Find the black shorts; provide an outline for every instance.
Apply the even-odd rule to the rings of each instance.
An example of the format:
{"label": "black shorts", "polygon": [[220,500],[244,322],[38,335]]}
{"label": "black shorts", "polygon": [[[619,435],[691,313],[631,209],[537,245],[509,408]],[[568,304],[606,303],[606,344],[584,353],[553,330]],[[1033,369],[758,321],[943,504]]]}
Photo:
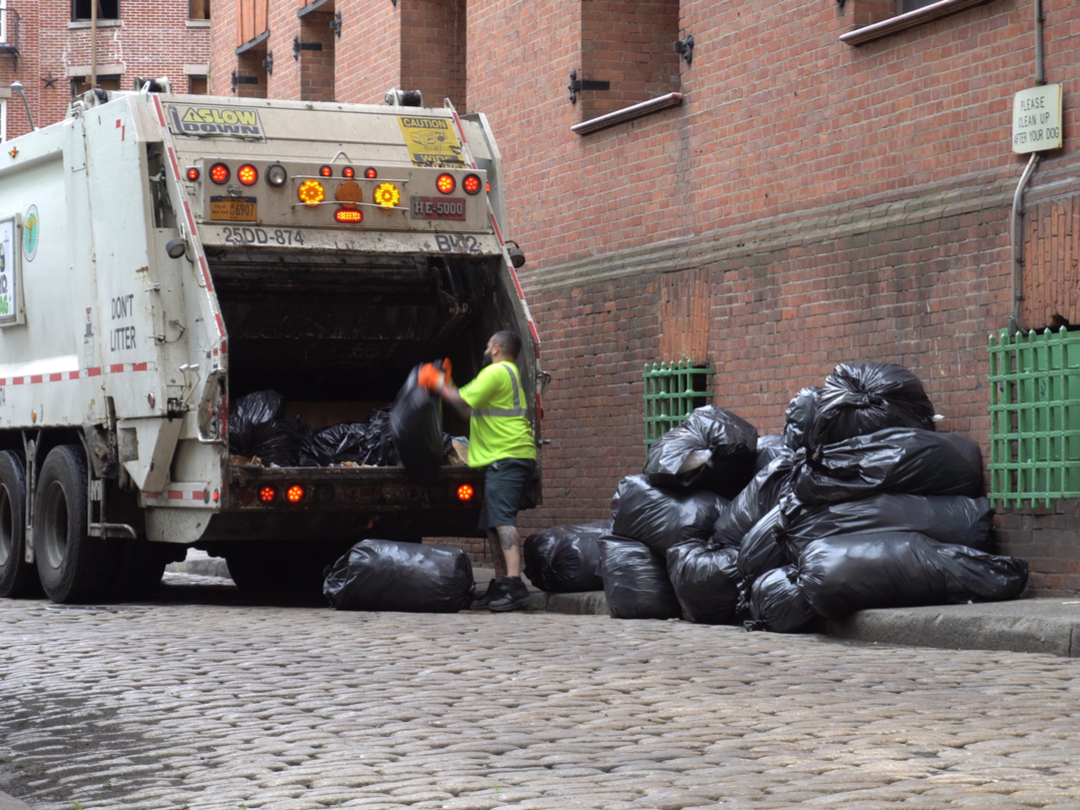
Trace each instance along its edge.
{"label": "black shorts", "polygon": [[509,458],[494,462],[486,468],[484,500],[480,515],[479,528],[484,530],[500,526],[517,526],[517,513],[521,506],[523,498],[532,479],[535,468],[535,461],[528,459],[517,459]]}

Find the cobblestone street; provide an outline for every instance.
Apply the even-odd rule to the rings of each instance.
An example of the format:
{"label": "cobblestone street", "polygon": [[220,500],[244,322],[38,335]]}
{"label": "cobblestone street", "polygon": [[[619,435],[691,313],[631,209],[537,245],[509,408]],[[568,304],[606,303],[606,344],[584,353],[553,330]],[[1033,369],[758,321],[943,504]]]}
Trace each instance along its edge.
{"label": "cobblestone street", "polygon": [[485,810],[492,808],[678,808],[714,805],[755,808],[1080,807],[1080,661],[1033,654],[851,646],[818,637],[783,636],[675,622],[637,622],[549,614],[441,615],[337,613],[323,608],[244,607],[233,590],[171,586],[158,602],[96,610],[62,608],[43,601],[0,601],[0,787],[39,810],[210,810],[331,808]]}

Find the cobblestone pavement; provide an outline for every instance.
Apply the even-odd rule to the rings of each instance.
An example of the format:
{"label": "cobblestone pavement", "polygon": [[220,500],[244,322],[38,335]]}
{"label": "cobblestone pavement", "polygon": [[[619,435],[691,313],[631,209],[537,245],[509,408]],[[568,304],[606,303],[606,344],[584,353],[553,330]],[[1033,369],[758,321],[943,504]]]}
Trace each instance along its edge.
{"label": "cobblestone pavement", "polygon": [[0,787],[40,810],[212,810],[337,808],[445,810],[730,807],[763,808],[1080,808],[1080,661],[1043,655],[845,645],[819,637],[791,637],[671,622],[636,622],[549,614],[441,615],[337,613],[324,608],[247,606],[230,587],[175,579],[157,602],[106,609],[61,609],[42,601],[0,601]]}

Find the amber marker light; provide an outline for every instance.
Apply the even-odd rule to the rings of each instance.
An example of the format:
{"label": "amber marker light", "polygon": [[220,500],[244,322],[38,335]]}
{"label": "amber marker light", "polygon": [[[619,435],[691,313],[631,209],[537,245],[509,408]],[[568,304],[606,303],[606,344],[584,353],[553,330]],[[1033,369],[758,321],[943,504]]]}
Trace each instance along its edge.
{"label": "amber marker light", "polygon": [[375,190],[373,196],[375,202],[384,208],[393,208],[397,206],[401,198],[401,192],[393,183],[387,182],[383,182],[378,185]]}
{"label": "amber marker light", "polygon": [[286,495],[287,500],[292,503],[297,503],[304,498],[304,490],[302,486],[298,485],[293,485],[288,488]]}
{"label": "amber marker light", "polygon": [[245,164],[238,169],[237,174],[237,178],[242,185],[249,186],[254,185],[258,179],[258,171],[253,165]]}
{"label": "amber marker light", "polygon": [[325,199],[325,190],[322,184],[318,180],[310,179],[303,182],[298,189],[298,198],[307,205],[312,206],[317,205]]}
{"label": "amber marker light", "polygon": [[460,501],[467,502],[471,500],[474,494],[474,488],[468,484],[464,484],[457,488],[457,496]]}
{"label": "amber marker light", "polygon": [[335,221],[342,223],[360,223],[363,219],[363,212],[357,209],[340,209],[335,212]]}

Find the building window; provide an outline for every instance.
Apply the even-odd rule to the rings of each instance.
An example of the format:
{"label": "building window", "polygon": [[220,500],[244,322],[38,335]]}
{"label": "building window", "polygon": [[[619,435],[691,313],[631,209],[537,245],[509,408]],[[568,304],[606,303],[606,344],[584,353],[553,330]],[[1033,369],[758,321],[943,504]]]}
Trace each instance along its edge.
{"label": "building window", "polygon": [[[97,87],[101,89],[112,91],[120,90],[120,84],[121,76],[117,75],[99,75],[97,78]],[[71,78],[72,95],[75,97],[81,95],[91,89],[90,80],[90,76],[76,76]]]}
{"label": "building window", "polygon": [[208,89],[207,76],[203,75],[190,75],[188,93],[194,95],[203,95],[208,94]]}
{"label": "building window", "polygon": [[712,396],[709,388],[710,378],[715,372],[704,364],[696,364],[685,361],[674,363],[647,364],[644,371],[645,445],[647,450],[670,429],[681,425],[695,409],[709,404]]}
{"label": "building window", "polygon": [[1032,507],[1065,498],[1080,498],[1080,332],[1069,332],[1064,327],[1058,332],[1047,330],[1012,335],[1006,330],[991,338],[989,347],[990,361],[990,499],[994,507],[1021,507],[1026,500]]}
{"label": "building window", "polygon": [[7,44],[7,0],[0,0],[0,44]]}
{"label": "building window", "polygon": [[211,18],[210,14],[211,0],[189,0],[189,19],[194,20],[208,20]]}
{"label": "building window", "polygon": [[6,130],[7,124],[7,99],[0,99],[0,141],[5,141],[7,138]]}
{"label": "building window", "polygon": [[98,2],[97,19],[108,19],[112,20],[119,19],[119,0],[72,0],[72,21],[91,20],[93,2]]}
{"label": "building window", "polygon": [[917,10],[938,1],[939,0],[897,0],[897,13],[900,14]]}

